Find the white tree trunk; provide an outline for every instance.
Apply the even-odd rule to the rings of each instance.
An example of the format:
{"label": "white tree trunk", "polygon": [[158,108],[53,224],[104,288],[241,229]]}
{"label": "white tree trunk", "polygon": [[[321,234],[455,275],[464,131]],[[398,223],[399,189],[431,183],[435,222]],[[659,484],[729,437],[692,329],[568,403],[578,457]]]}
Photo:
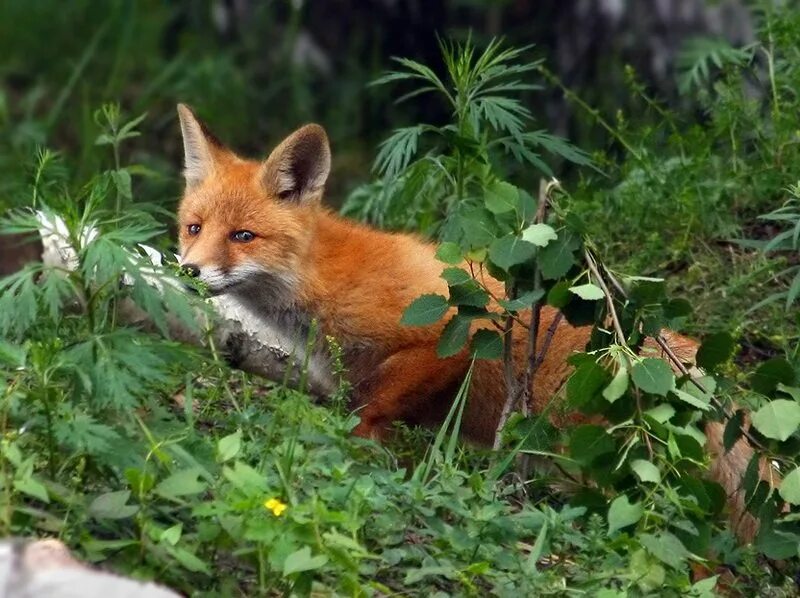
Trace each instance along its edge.
{"label": "white tree trunk", "polygon": [[[303,377],[301,372],[305,357],[305,339],[288,339],[265,320],[231,296],[219,296],[208,299],[216,316],[210,327],[211,339],[233,367],[275,381],[286,381],[290,386],[297,387]],[[42,259],[45,266],[74,270],[78,267],[77,255],[69,243],[66,225],[56,216],[54,220],[39,211],[40,233],[43,248]],[[308,371],[305,376],[305,390],[318,398],[330,395],[335,388],[335,383],[328,370],[326,362],[313,354],[308,361]],[[154,329],[152,318],[131,300],[127,299],[117,305],[120,322],[150,330]],[[173,339],[197,346],[205,346],[206,337],[199,334],[175,318],[169,320],[170,335]],[[161,265],[161,255],[152,248],[141,245],[155,266]],[[84,232],[87,242],[97,233],[93,228]],[[198,318],[203,318],[202,313],[198,309]],[[153,284],[159,287],[160,281]]]}

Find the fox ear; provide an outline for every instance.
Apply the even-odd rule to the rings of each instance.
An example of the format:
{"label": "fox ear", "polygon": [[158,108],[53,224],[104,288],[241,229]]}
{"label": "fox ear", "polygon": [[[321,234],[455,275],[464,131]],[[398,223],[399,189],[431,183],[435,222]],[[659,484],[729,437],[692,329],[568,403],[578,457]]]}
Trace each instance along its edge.
{"label": "fox ear", "polygon": [[309,124],[302,127],[286,138],[270,155],[264,164],[262,181],[267,188],[281,199],[301,203],[318,197],[321,193],[330,171],[331,157],[328,139],[324,129],[317,124]]}
{"label": "fox ear", "polygon": [[184,174],[188,188],[200,183],[213,172],[217,156],[223,147],[219,141],[194,114],[192,110],[185,104],[178,104],[177,109],[179,117],[184,147]]}

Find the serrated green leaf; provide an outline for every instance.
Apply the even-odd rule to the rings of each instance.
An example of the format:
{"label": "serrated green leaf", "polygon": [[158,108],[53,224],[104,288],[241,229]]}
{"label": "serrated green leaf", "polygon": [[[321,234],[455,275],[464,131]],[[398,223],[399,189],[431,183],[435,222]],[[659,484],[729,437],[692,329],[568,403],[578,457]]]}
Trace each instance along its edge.
{"label": "serrated green leaf", "polygon": [[404,312],[400,323],[407,326],[423,326],[432,324],[440,320],[445,314],[450,307],[446,298],[440,295],[434,294],[429,294],[416,298]]}
{"label": "serrated green leaf", "polygon": [[646,411],[645,414],[647,415],[659,423],[665,423],[671,419],[676,413],[675,408],[667,403],[662,403]]}
{"label": "serrated green leaf", "polygon": [[456,243],[450,242],[444,242],[437,248],[435,256],[438,260],[447,264],[454,265],[461,263],[463,259],[460,247]]}
{"label": "serrated green leaf", "polygon": [[472,276],[462,268],[452,267],[443,269],[441,276],[448,284],[450,286],[458,285],[473,281]]}
{"label": "serrated green leaf", "polygon": [[569,446],[571,458],[580,464],[585,467],[589,467],[600,457],[612,453],[616,450],[616,446],[612,436],[601,426],[591,424],[587,424],[576,427],[570,435]]}
{"label": "serrated green leaf", "polygon": [[516,208],[519,200],[519,190],[515,186],[503,181],[497,181],[491,185],[485,190],[484,199],[485,205],[488,210],[495,214],[501,214],[512,211]]}
{"label": "serrated green leaf", "polygon": [[545,247],[552,241],[556,240],[558,236],[552,227],[543,223],[536,223],[531,225],[522,231],[522,239],[539,247]]}
{"label": "serrated green leaf", "polygon": [[709,371],[721,364],[726,362],[733,356],[736,345],[732,336],[726,332],[721,332],[705,337],[697,353],[696,358],[697,365],[702,368]]}
{"label": "serrated green leaf", "polygon": [[494,264],[505,270],[522,263],[532,258],[536,252],[536,247],[512,233],[509,233],[503,237],[492,242],[489,248],[489,257]]}
{"label": "serrated green leaf", "polygon": [[656,358],[645,358],[633,366],[631,373],[632,380],[642,391],[663,396],[675,388],[675,379],[671,368],[664,360]]}
{"label": "serrated green leaf", "polygon": [[472,339],[472,354],[478,359],[497,359],[502,356],[503,348],[503,344],[502,339],[498,332],[486,329],[480,329],[474,335]]}
{"label": "serrated green leaf", "polygon": [[605,299],[605,294],[601,288],[593,284],[590,283],[571,287],[570,286],[569,291],[587,301]]}
{"label": "serrated green leaf", "polygon": [[557,279],[567,274],[576,262],[574,253],[581,245],[580,238],[565,230],[560,231],[556,240],[549,242],[547,246],[543,248],[539,251],[537,262],[539,266],[542,276],[547,280]]}
{"label": "serrated green leaf", "polygon": [[593,361],[587,361],[579,365],[567,381],[567,397],[570,404],[577,407],[585,405],[595,398],[610,381],[610,374],[604,367]]}
{"label": "serrated green leaf", "polygon": [[629,381],[629,376],[627,368],[623,367],[620,367],[610,383],[603,391],[602,395],[608,402],[613,403],[624,395],[628,387]]}
{"label": "serrated green leaf", "polygon": [[503,299],[499,299],[498,302],[504,309],[511,311],[518,311],[532,308],[533,304],[541,300],[544,295],[544,289],[539,289],[527,292],[519,296],[512,300]]}
{"label": "serrated green leaf", "polygon": [[788,503],[795,505],[800,505],[800,467],[797,467],[786,476],[781,483],[779,490],[780,496]]}
{"label": "serrated green leaf", "polygon": [[800,427],[800,404],[794,401],[783,399],[776,399],[769,402],[758,410],[752,417],[752,424],[760,433],[769,438],[785,441]]}
{"label": "serrated green leaf", "polygon": [[475,281],[471,279],[467,282],[462,284],[454,285],[449,287],[450,297],[449,301],[451,305],[464,306],[482,308],[488,304],[490,299],[489,294]]}
{"label": "serrated green leaf", "polygon": [[465,345],[468,339],[471,319],[456,314],[449,320],[442,333],[437,346],[437,353],[439,357],[443,358],[455,355],[461,351]]}
{"label": "serrated green leaf", "polygon": [[679,389],[672,389],[671,392],[682,401],[707,412],[710,408],[710,400],[704,400],[694,395]]}
{"label": "serrated green leaf", "polygon": [[769,395],[773,393],[779,384],[790,385],[794,383],[795,379],[795,373],[791,363],[783,358],[772,358],[759,366],[751,379],[751,385],[755,391],[765,395]]}

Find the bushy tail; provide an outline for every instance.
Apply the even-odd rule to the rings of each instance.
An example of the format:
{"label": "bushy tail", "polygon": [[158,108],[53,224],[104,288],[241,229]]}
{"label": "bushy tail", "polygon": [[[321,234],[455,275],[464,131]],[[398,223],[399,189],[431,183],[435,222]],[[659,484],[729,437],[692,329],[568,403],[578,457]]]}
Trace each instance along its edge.
{"label": "bushy tail", "polygon": [[[723,439],[725,423],[719,422],[709,422],[704,429],[707,439],[707,449],[711,457],[710,478],[722,486],[726,494],[732,530],[740,541],[748,543],[753,541],[759,529],[759,520],[747,510],[746,494],[743,485],[744,475],[755,453],[754,449],[743,435],[729,450],[725,451]],[[661,334],[675,356],[684,364],[691,367],[690,372],[694,375],[702,375],[701,371],[695,367],[695,359],[699,344],[692,339],[664,329]],[[759,477],[774,488],[780,484],[780,476],[765,458],[761,458],[759,464]],[[660,351],[660,347],[651,338],[645,342],[645,347],[654,351]],[[749,420],[744,426],[749,428]],[[662,358],[668,357],[662,352]]]}
{"label": "bushy tail", "polygon": [[[747,511],[745,491],[743,485],[744,475],[755,452],[746,437],[742,437],[726,452],[723,441],[724,424],[719,422],[709,422],[706,426],[707,447],[712,459],[710,470],[710,478],[724,488],[726,494],[732,530],[742,542],[748,543],[753,541],[759,529],[759,520]],[[759,464],[759,477],[774,488],[780,484],[780,476],[765,458],[761,458]]]}

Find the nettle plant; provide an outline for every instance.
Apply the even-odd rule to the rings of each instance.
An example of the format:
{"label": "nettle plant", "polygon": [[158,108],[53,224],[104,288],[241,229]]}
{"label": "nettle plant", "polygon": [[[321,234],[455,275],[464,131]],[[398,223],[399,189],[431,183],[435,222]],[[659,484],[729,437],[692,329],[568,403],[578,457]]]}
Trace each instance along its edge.
{"label": "nettle plant", "polygon": [[[734,411],[725,398],[735,383],[716,374],[726,370],[735,351],[735,341],[728,332],[708,336],[697,355],[705,376],[695,380],[666,346],[661,330],[678,328],[692,313],[688,300],[667,298],[663,279],[617,275],[600,262],[582,221],[570,210],[569,197],[555,180],[541,185],[536,197],[502,178],[496,165],[502,155],[550,174],[535,151],[540,147],[580,164],[588,164],[587,157],[564,141],[542,132],[526,133],[531,114],[512,94],[533,87],[516,80],[536,65],[510,65],[524,50],[509,50],[494,42],[480,55],[469,42],[461,46],[442,45],[448,79],[446,83],[427,66],[401,59],[404,70],[388,74],[379,83],[411,81],[422,84],[403,98],[429,92],[438,94],[452,107],[453,122],[441,126],[423,125],[397,130],[381,147],[375,167],[385,177],[377,183],[378,203],[363,202],[364,190],[355,192],[345,209],[371,219],[376,208],[391,224],[435,229],[441,241],[437,256],[446,266],[442,275],[449,285],[449,296],[425,295],[412,302],[402,317],[407,325],[432,325],[456,308],[444,328],[437,351],[442,358],[459,353],[470,340],[475,359],[504,359],[508,393],[501,428],[512,410],[523,414],[509,418],[504,437],[517,453],[549,456],[576,487],[572,502],[607,516],[607,532],[632,551],[637,572],[658,585],[666,569],[684,567],[692,554],[706,554],[726,499],[721,486],[703,479],[708,457],[703,425],[714,418],[726,421],[725,446],[727,450],[744,434],[760,447],[743,480],[749,509],[762,519],[758,547],[771,557],[795,557],[800,539],[794,514],[784,514],[785,504],[800,504],[800,472],[795,461],[800,409],[797,373],[785,362],[765,364],[753,380],[754,428],[746,432],[742,411]],[[572,325],[594,325],[588,351],[571,357],[574,373],[544,413],[527,414],[531,379],[548,344],[535,346],[542,306],[555,306]],[[605,419],[606,425],[586,424],[558,432],[549,421],[557,410],[575,411]],[[780,462],[787,474],[777,493],[758,478],[758,460],[765,455]],[[524,364],[513,364],[510,339],[514,327],[523,327],[530,338]],[[504,283],[504,296],[495,296],[485,283],[487,274]],[[648,336],[661,346],[658,354],[641,350]],[[476,320],[490,323],[471,336],[470,329]],[[433,138],[428,151],[420,151],[422,137]],[[495,447],[502,446],[503,434],[498,430]]]}

